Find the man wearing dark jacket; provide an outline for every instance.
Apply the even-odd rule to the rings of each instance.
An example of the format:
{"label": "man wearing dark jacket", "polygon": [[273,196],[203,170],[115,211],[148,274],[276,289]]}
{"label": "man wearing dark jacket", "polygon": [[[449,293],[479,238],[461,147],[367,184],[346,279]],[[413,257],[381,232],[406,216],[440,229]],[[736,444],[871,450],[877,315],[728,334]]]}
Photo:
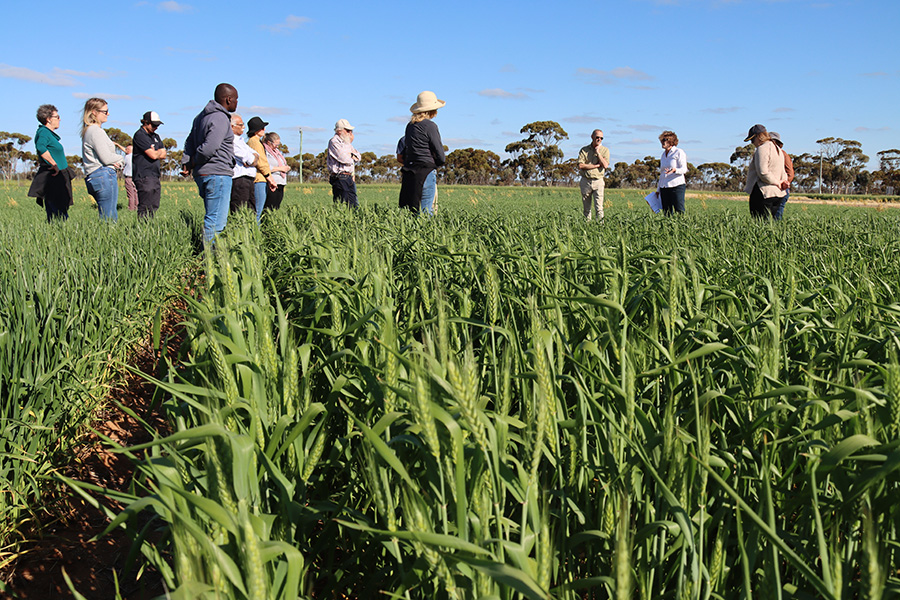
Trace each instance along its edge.
{"label": "man wearing dark jacket", "polygon": [[205,207],[204,232],[204,241],[208,243],[225,228],[228,218],[234,161],[233,133],[230,122],[230,113],[236,110],[238,102],[238,91],[228,83],[221,83],[216,87],[214,97],[194,119],[191,131],[185,142],[182,174],[186,176],[192,173],[197,184],[199,195],[203,198]]}

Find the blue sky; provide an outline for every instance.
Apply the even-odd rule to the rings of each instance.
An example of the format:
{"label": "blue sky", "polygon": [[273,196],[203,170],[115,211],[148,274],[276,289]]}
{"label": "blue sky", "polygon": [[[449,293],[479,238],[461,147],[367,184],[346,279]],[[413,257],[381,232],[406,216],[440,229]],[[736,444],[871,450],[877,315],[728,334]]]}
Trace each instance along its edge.
{"label": "blue sky", "polygon": [[896,33],[900,18],[899,0],[636,0],[485,2],[281,2],[239,3],[179,0],[84,4],[49,0],[32,5],[18,2],[4,6],[4,22],[22,25],[0,50],[0,84],[5,107],[0,130],[35,134],[35,109],[42,103],[56,104],[63,118],[60,132],[67,154],[81,154],[77,125],[84,99],[97,95],[110,102],[110,125],[133,134],[144,111],[157,110],[165,124],[158,133],[183,143],[192,120],[222,80],[239,89],[239,112],[246,118],[261,115],[296,154],[303,128],[303,152],[324,151],[336,120],[344,117],[357,127],[355,145],[361,152],[392,153],[418,92],[429,89],[448,103],[435,118],[448,148],[479,147],[504,156],[504,146],[522,138],[520,127],[537,120],[556,120],[570,135],[561,145],[566,157],[574,157],[594,128],[602,128],[614,163],[660,154],[658,136],[664,128],[676,131],[691,163],[726,162],[755,122],[780,132],[789,153],[817,152],[816,140],[828,136],[859,140],[875,169],[878,151],[900,147],[900,42]]}

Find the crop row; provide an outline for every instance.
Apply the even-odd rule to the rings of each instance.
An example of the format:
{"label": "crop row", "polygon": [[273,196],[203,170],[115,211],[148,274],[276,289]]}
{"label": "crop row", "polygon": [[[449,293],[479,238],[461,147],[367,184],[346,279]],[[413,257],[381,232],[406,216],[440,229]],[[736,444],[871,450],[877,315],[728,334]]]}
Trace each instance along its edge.
{"label": "crop row", "polygon": [[433,219],[411,219],[407,215],[296,210],[270,216],[262,227],[233,227],[205,257],[206,291],[190,304],[184,355],[162,382],[175,433],[139,448],[148,450],[127,509],[112,524],[133,527],[146,558],[160,569],[174,597],[237,598],[355,597],[542,598],[696,598],[749,596],[877,597],[900,590],[897,493],[900,489],[900,306],[896,301],[900,279],[898,222],[886,214],[767,225],[728,213],[666,220],[623,214],[598,227],[557,214],[445,214]]}
{"label": "crop row", "polygon": [[122,362],[148,330],[164,299],[172,294],[175,282],[193,260],[195,247],[192,241],[197,225],[190,219],[115,226],[98,226],[95,220],[52,224],[14,219],[8,213],[0,225],[0,491],[0,565],[15,557],[24,538],[38,534],[33,525],[46,508],[44,494],[55,487],[52,478],[55,469],[68,461],[72,450],[119,375]]}

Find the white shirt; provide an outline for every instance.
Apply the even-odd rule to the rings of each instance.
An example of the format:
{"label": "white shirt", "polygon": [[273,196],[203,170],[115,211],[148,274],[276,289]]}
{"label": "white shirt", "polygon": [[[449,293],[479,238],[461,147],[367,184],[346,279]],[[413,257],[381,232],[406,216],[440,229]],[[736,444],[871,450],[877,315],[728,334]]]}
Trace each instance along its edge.
{"label": "white shirt", "polygon": [[[672,146],[669,150],[662,153],[660,160],[660,175],[658,183],[658,188],[666,188],[675,187],[686,183],[684,175],[688,170],[686,153],[676,146]],[[674,168],[674,173],[665,174],[666,168]]]}
{"label": "white shirt", "polygon": [[256,166],[245,166],[249,163],[253,163],[258,156],[257,152],[248,146],[243,137],[234,135],[234,152],[235,164],[233,168],[233,179],[238,177],[247,176],[255,178],[257,171]]}

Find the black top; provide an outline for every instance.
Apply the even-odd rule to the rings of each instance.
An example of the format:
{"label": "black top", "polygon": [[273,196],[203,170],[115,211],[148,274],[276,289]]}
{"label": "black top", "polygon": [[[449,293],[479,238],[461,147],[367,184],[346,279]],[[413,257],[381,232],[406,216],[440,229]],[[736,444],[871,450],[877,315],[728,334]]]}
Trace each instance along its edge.
{"label": "black top", "polygon": [[153,178],[160,179],[160,159],[153,160],[146,155],[145,150],[151,149],[156,150],[163,148],[163,144],[159,135],[155,133],[147,133],[142,127],[133,135],[133,179]]}
{"label": "black top", "polygon": [[404,168],[414,168],[443,166],[446,160],[440,135],[437,125],[430,119],[426,119],[417,123],[409,123],[406,128],[405,139]]}

